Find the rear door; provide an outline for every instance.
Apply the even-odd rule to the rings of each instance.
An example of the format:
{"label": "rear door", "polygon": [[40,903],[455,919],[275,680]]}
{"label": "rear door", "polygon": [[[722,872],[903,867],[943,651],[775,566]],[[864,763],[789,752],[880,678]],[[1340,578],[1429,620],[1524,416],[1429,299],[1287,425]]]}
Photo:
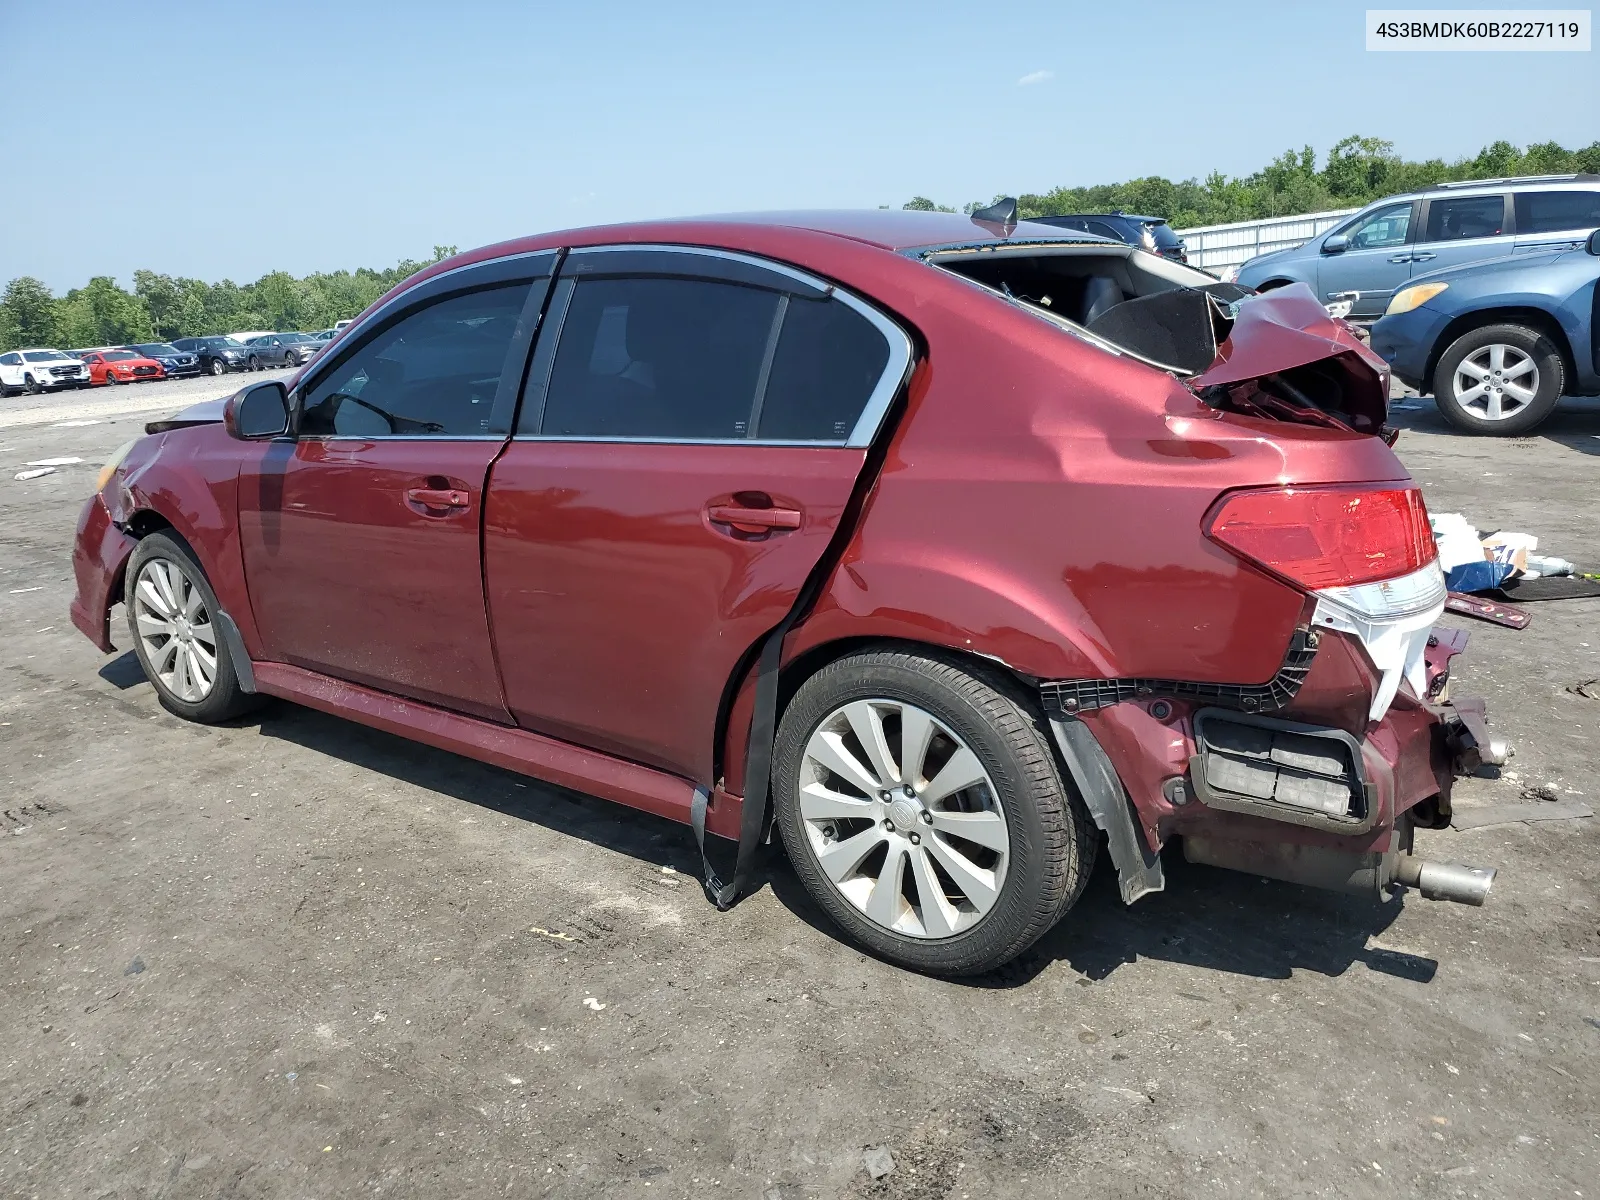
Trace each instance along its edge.
{"label": "rear door", "polygon": [[1319,299],[1326,304],[1349,292],[1358,292],[1350,313],[1351,317],[1376,317],[1382,314],[1395,292],[1407,282],[1411,271],[1412,243],[1415,231],[1416,201],[1403,201],[1377,209],[1346,231],[1347,247],[1343,252],[1322,254],[1316,266]]}
{"label": "rear door", "polygon": [[1515,224],[1515,252],[1520,253],[1582,247],[1595,228],[1600,228],[1600,190],[1553,189],[1518,192],[1513,197]]}
{"label": "rear door", "polygon": [[1514,239],[1510,231],[1509,194],[1497,193],[1486,195],[1435,195],[1427,200],[1422,232],[1413,249],[1413,275],[1509,255],[1513,252]]}
{"label": "rear door", "polygon": [[725,688],[741,660],[788,612],[837,530],[880,424],[910,365],[911,343],[897,325],[854,296],[775,264],[720,252],[660,248],[604,248],[572,252],[564,265],[533,360],[516,435],[494,468],[485,523],[486,584],[508,706],[519,725],[711,784],[715,727]]}
{"label": "rear door", "polygon": [[492,650],[484,600],[480,532],[488,467],[505,443],[554,256],[547,254],[500,260],[443,274],[412,289],[366,321],[326,363],[308,373],[295,392],[296,437],[260,445],[247,456],[239,478],[240,539],[252,607],[268,658],[487,719],[508,722]]}

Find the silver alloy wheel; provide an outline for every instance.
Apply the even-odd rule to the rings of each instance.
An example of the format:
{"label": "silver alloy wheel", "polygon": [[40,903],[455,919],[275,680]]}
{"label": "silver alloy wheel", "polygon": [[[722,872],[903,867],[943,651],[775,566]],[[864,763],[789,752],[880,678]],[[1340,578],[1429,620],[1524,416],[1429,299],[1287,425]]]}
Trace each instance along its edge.
{"label": "silver alloy wheel", "polygon": [[136,625],[145,653],[145,658],[165,688],[180,701],[198,704],[210,694],[217,676],[217,637],[201,592],[178,564],[163,558],[152,558],[139,572],[134,591]]}
{"label": "silver alloy wheel", "polygon": [[835,710],[811,733],[801,765],[798,805],[806,837],[819,865],[841,894],[871,921],[893,932],[917,938],[944,938],[971,928],[993,908],[1003,887],[1010,849],[1008,825],[995,788],[975,753],[946,725],[921,708],[895,699],[856,700]]}
{"label": "silver alloy wheel", "polygon": [[1452,383],[1455,401],[1460,408],[1479,419],[1494,421],[1505,420],[1517,414],[1535,399],[1540,387],[1540,375],[1534,360],[1519,347],[1496,343],[1476,349],[1457,366]]}

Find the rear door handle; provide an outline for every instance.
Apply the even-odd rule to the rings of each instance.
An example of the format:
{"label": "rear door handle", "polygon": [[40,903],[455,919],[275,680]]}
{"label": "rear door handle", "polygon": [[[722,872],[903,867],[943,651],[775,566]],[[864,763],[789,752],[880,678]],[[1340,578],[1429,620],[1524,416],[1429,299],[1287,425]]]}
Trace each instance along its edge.
{"label": "rear door handle", "polygon": [[419,487],[408,489],[405,494],[408,502],[421,507],[436,510],[459,510],[469,507],[471,498],[469,492],[462,490]]}
{"label": "rear door handle", "polygon": [[1412,261],[1414,256],[1407,254],[1403,254],[1391,257],[1388,261],[1392,263],[1406,263]]}
{"label": "rear door handle", "polygon": [[771,530],[791,530],[800,528],[803,514],[798,510],[779,508],[759,508],[731,505],[712,505],[707,507],[707,514],[711,521],[729,526],[738,531],[748,533],[759,533]]}

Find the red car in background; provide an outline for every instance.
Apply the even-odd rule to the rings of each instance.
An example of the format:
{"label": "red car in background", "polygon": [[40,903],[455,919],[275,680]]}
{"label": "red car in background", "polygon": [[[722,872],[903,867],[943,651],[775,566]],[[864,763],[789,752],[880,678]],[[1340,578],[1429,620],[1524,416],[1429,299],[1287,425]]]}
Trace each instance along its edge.
{"label": "red car in background", "polygon": [[736,900],[773,814],[789,859],[817,903],[863,947],[920,971],[970,975],[1020,954],[1074,905],[1104,841],[1126,902],[1165,887],[1161,849],[1179,841],[1190,860],[1374,896],[1408,885],[1430,898],[1482,903],[1494,873],[1413,857],[1411,830],[1448,824],[1452,779],[1498,757],[1478,702],[1447,696],[1449,662],[1465,639],[1433,627],[1447,596],[1421,495],[1390,447],[1385,366],[1301,284],[1260,296],[1126,244],[1015,219],[1014,204],[972,215],[880,211],[719,218],[568,231],[480,249],[427,268],[381,299],[289,382],[260,383],[152,426],[107,467],[77,530],[73,623],[107,653],[111,605],[125,601],[132,644],[165,707],[190,721],[226,721],[268,696],[284,698],[692,825],[738,842],[728,884],[707,866],[707,889],[721,906]]}
{"label": "red car in background", "polygon": [[160,363],[133,351],[113,349],[102,351],[93,351],[82,355],[81,360],[90,369],[91,385],[130,383],[163,378],[165,373]]}

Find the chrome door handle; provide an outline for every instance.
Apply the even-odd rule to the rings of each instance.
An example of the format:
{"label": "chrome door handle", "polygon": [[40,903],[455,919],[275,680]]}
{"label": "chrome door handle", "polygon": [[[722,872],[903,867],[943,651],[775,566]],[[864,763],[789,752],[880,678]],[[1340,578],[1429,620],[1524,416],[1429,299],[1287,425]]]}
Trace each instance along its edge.
{"label": "chrome door handle", "polygon": [[1392,256],[1388,261],[1398,264],[1413,261],[1414,256],[1407,254]]}
{"label": "chrome door handle", "polygon": [[1418,262],[1428,261],[1435,258],[1436,254],[1429,252],[1419,253],[1411,255],[1411,261]]}

